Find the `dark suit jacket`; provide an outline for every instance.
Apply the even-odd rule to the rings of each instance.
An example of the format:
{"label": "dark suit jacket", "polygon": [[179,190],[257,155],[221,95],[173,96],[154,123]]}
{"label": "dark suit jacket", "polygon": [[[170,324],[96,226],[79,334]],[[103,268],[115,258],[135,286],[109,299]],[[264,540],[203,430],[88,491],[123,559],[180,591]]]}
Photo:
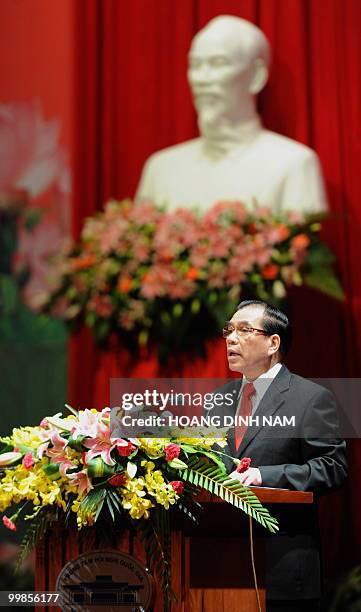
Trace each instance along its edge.
{"label": "dark suit jacket", "polygon": [[[252,459],[251,467],[258,467],[261,473],[263,486],[296,490],[313,491],[317,502],[312,505],[272,505],[270,512],[279,519],[280,532],[267,538],[267,573],[266,577],[267,595],[270,599],[298,599],[319,597],[321,590],[321,580],[317,504],[318,496],[342,484],[348,474],[345,453],[345,442],[337,436],[337,411],[334,397],[328,390],[289,371],[284,365],[280,371],[269,386],[253,416],[266,416],[295,417],[295,426],[286,434],[280,427],[278,435],[273,428],[258,426],[249,427],[237,453],[234,447],[233,432],[230,433],[228,446],[223,450],[228,454],[241,458],[246,456]],[[234,380],[222,388],[223,393],[234,392],[235,401],[232,406],[215,409],[214,413],[234,415],[237,407],[237,392],[242,381]],[[229,461],[230,471],[236,467]]]}

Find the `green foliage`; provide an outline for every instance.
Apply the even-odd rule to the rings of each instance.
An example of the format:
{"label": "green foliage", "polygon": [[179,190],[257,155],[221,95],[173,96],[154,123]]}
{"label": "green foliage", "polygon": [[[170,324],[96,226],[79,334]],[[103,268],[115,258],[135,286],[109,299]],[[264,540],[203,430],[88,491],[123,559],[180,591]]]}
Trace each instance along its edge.
{"label": "green foliage", "polygon": [[121,515],[122,513],[122,509],[120,499],[116,492],[112,490],[107,490],[106,495],[106,501],[110,516],[111,516],[113,523],[117,522],[116,521],[116,517]]}
{"label": "green foliage", "polygon": [[31,520],[31,524],[28,528],[20,545],[20,550],[16,561],[15,570],[18,571],[25,560],[33,549],[37,546],[38,542],[42,539],[51,523],[53,521],[57,518],[56,514],[51,514],[48,509],[45,508],[37,513]]}
{"label": "green foliage", "polygon": [[312,270],[304,274],[304,283],[309,287],[315,289],[328,296],[341,301],[345,299],[345,295],[341,285],[337,278],[334,275],[332,269],[325,267]]}
{"label": "green foliage", "polygon": [[95,521],[97,520],[103,507],[105,500],[107,492],[106,488],[102,488],[96,489],[95,488],[90,491],[83,500],[80,505],[80,509],[83,514],[90,517],[93,516]]}
{"label": "green foliage", "polygon": [[17,306],[19,299],[18,291],[18,287],[16,282],[12,276],[8,275],[0,274],[0,310],[1,314],[5,315],[9,315],[13,313]]}
{"label": "green foliage", "polygon": [[170,520],[169,513],[163,508],[154,508],[148,520],[142,519],[136,522],[136,529],[145,548],[151,569],[159,579],[164,596],[164,612],[170,611],[172,601],[176,599],[171,586],[171,539]]}
{"label": "green foliage", "polygon": [[98,456],[90,460],[87,465],[87,471],[89,476],[93,478],[93,477],[97,477],[108,476],[114,473],[116,467],[108,465],[104,462],[102,458]]}
{"label": "green foliage", "polygon": [[59,464],[55,463],[49,462],[43,466],[43,470],[47,477],[51,479],[52,480],[56,480],[60,478],[61,476],[59,468]]}
{"label": "green foliage", "polygon": [[39,224],[43,216],[43,212],[42,209],[38,208],[30,208],[32,209],[27,209],[24,214],[24,222],[26,229],[30,232]]}
{"label": "green foliage", "polygon": [[13,312],[2,313],[0,317],[0,345],[8,344],[15,345],[35,345],[38,347],[44,345],[64,345],[68,337],[68,333],[64,322],[43,314],[35,314],[29,310],[26,306],[18,302]]}
{"label": "green foliage", "polygon": [[196,457],[192,457],[189,461],[187,470],[181,472],[181,477],[194,485],[222,498],[225,501],[242,510],[274,534],[278,529],[277,520],[272,517],[267,509],[263,507],[261,503],[252,491],[237,480],[230,479],[228,475],[218,468],[208,462],[204,459]]}
{"label": "green foliage", "polygon": [[323,293],[337,300],[343,300],[345,295],[341,285],[337,277],[334,272],[333,266],[335,257],[326,244],[320,243],[314,243],[309,250],[304,267],[303,280],[306,285]]}
{"label": "green foliage", "polygon": [[182,470],[187,468],[187,464],[181,460],[177,458],[176,458],[169,462],[169,467],[177,469],[182,469]]}

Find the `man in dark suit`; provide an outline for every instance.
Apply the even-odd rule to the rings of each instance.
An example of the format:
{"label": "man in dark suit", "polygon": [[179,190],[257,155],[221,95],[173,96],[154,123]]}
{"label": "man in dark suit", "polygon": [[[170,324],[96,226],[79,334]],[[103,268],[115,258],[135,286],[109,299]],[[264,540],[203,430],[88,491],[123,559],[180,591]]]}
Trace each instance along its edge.
{"label": "man in dark suit", "polygon": [[[267,538],[266,561],[267,612],[283,610],[287,612],[302,611],[312,612],[318,610],[321,591],[321,577],[317,507],[317,499],[319,495],[341,485],[347,475],[344,441],[337,436],[338,419],[334,397],[328,390],[289,371],[282,363],[291,345],[291,327],[286,314],[264,302],[254,300],[241,302],[232,318],[223,329],[227,344],[227,354],[230,370],[243,373],[243,379],[228,384],[223,392],[233,392],[236,399],[232,406],[222,408],[221,413],[242,417],[240,426],[236,425],[229,438],[228,451],[234,458],[251,457],[251,466],[241,474],[233,470],[232,475],[244,484],[315,492],[316,503],[312,505],[274,505],[270,512],[279,519],[280,532]],[[281,419],[294,417],[294,422],[285,434],[285,429],[263,426],[263,417],[277,417]],[[243,423],[250,423],[250,416],[257,424],[247,427]]]}

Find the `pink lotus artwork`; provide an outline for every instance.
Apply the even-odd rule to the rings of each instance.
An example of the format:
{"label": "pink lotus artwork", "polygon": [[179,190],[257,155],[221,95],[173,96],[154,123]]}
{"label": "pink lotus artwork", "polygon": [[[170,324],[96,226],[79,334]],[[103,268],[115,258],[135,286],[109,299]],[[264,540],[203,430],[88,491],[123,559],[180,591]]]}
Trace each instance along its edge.
{"label": "pink lotus artwork", "polygon": [[[68,243],[69,225],[69,211],[71,184],[66,151],[59,143],[60,125],[58,120],[46,120],[43,115],[40,103],[36,101],[30,102],[16,102],[0,105],[0,212],[18,213],[18,246],[13,258],[13,269],[16,274],[24,268],[29,270],[30,276],[23,292],[24,301],[31,308],[36,310],[42,307],[43,298],[56,284],[56,267],[51,266],[51,258],[66,249]],[[31,230],[27,229],[25,221],[29,211],[34,208],[40,211],[40,222]]]}
{"label": "pink lotus artwork", "polygon": [[50,187],[55,185],[61,192],[69,189],[69,179],[67,175],[65,152],[59,147],[59,122],[55,120],[47,121],[43,118],[39,102],[16,102],[0,106],[0,191],[24,190],[31,199],[38,197]]}

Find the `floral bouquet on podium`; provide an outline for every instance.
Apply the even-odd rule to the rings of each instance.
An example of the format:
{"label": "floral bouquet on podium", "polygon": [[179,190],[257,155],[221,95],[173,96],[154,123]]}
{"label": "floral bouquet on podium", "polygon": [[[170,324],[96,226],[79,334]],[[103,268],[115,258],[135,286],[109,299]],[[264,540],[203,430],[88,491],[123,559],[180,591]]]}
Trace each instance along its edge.
{"label": "floral bouquet on podium", "polygon": [[187,437],[188,432],[179,431],[169,438],[135,438],[127,439],[113,436],[110,419],[110,409],[76,411],[69,407],[71,414],[62,418],[61,414],[43,419],[39,426],[14,429],[12,435],[1,439],[2,449],[0,456],[0,512],[16,506],[13,516],[3,515],[3,525],[14,531],[21,514],[30,524],[21,546],[20,563],[51,524],[59,520],[69,524],[75,519],[79,529],[98,524],[108,530],[112,523],[117,530],[129,524],[136,530],[151,558],[152,568],[160,578],[165,595],[170,595],[169,512],[173,507],[190,519],[198,522],[197,511],[201,508],[196,499],[197,493],[203,489],[237,507],[273,533],[278,529],[277,522],[249,488],[228,476],[222,458],[225,438],[203,436],[198,431],[195,438]]}

